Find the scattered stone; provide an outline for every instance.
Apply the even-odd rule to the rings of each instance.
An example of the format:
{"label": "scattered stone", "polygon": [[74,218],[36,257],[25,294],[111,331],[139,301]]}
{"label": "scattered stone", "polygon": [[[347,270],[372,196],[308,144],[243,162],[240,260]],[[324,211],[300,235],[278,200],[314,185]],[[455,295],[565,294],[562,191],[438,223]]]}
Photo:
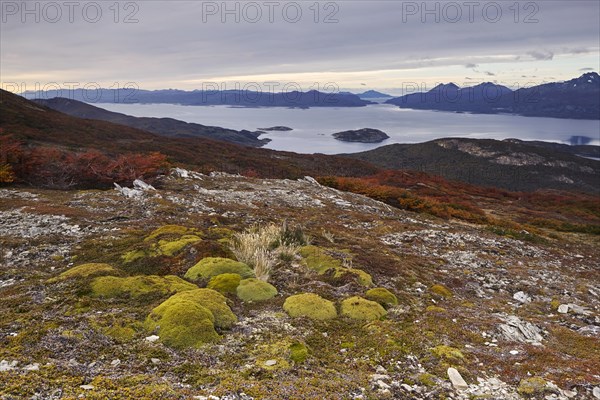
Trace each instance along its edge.
{"label": "scattered stone", "polygon": [[151,358],[151,362],[154,364],[158,364],[162,361],[160,359],[156,358]]}
{"label": "scattered stone", "polygon": [[460,374],[455,368],[448,368],[448,376],[452,384],[456,390],[464,390],[468,388],[469,387]]}
{"label": "scattered stone", "polygon": [[264,364],[267,366],[273,366],[277,364],[277,360],[271,359],[272,360],[267,360]]}
{"label": "scattered stone", "polygon": [[528,303],[532,301],[531,297],[526,293],[522,291],[520,291],[513,294],[513,298],[521,303]]}
{"label": "scattered stone", "polygon": [[112,361],[111,364],[112,366],[116,366],[120,365],[121,361],[118,359],[116,359]]}
{"label": "scattered stone", "polygon": [[600,386],[595,386],[592,392],[592,393],[595,398],[600,399]]}
{"label": "scattered stone", "polygon": [[85,385],[80,385],[79,387],[84,390],[93,390],[95,387],[93,385],[87,384]]}
{"label": "scattered stone", "polygon": [[145,340],[152,343],[153,342],[159,341],[160,337],[156,335],[152,335],[147,337],[146,336]]}
{"label": "scattered stone", "polygon": [[518,355],[519,353],[519,351],[517,350],[511,350],[510,353],[512,355]]}
{"label": "scattered stone", "polygon": [[568,313],[569,309],[569,306],[566,304],[561,304],[558,308],[558,313],[564,314]]}
{"label": "scattered stone", "polygon": [[1,361],[0,362],[0,372],[3,372],[13,370],[17,366],[18,362],[16,361],[8,362],[10,361],[3,360]]}
{"label": "scattered stone", "polygon": [[542,330],[533,324],[525,321],[523,321],[516,316],[506,316],[503,320],[507,323],[499,325],[500,334],[505,340],[512,341],[535,344],[540,344],[543,339]]}
{"label": "scattered stone", "polygon": [[40,366],[39,363],[33,363],[28,365],[23,368],[24,371],[38,371]]}

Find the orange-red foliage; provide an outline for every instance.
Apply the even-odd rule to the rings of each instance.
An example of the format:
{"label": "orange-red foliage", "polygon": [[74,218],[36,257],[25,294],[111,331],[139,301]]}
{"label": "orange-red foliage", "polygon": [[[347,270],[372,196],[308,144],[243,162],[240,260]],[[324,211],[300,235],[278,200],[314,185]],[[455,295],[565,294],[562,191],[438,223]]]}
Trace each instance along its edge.
{"label": "orange-red foliage", "polygon": [[131,184],[134,179],[143,179],[150,182],[159,175],[165,172],[168,166],[167,157],[159,153],[141,154],[123,154],[113,157],[105,153],[95,150],[90,150],[83,152],[75,152],[62,150],[56,147],[40,147],[26,148],[21,143],[6,135],[1,135],[0,140],[0,164],[9,165],[14,173],[13,180],[37,186],[62,189],[71,187],[98,188],[110,187],[114,182],[124,185]]}

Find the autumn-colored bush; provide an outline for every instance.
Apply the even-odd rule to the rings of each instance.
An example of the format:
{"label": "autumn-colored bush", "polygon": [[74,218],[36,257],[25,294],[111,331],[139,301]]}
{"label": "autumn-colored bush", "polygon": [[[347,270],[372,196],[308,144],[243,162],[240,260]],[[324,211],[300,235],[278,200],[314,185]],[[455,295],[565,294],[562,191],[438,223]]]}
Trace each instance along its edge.
{"label": "autumn-colored bush", "polygon": [[[455,218],[476,223],[483,223],[487,221],[485,214],[481,209],[464,201],[459,191],[454,193],[441,189],[436,192],[430,185],[434,183],[427,175],[418,173],[419,179],[415,179],[412,173],[408,174],[402,171],[386,171],[373,176],[362,178],[326,177],[318,179],[321,184],[345,191],[361,194],[398,208],[420,213],[427,213],[445,219]],[[425,184],[421,181],[426,181],[429,187],[423,195],[421,188]],[[404,189],[413,185],[417,186],[417,190]],[[410,178],[403,181],[402,175]]]}
{"label": "autumn-colored bush", "polygon": [[130,185],[136,178],[151,182],[159,175],[165,173],[168,166],[167,157],[159,153],[141,154],[122,154],[114,156],[95,150],[88,150],[84,152],[76,152],[63,150],[56,147],[25,147],[18,141],[7,135],[0,135],[0,182],[20,182],[36,186],[61,189],[74,187],[83,188],[101,188],[110,187],[114,182],[124,185]]}

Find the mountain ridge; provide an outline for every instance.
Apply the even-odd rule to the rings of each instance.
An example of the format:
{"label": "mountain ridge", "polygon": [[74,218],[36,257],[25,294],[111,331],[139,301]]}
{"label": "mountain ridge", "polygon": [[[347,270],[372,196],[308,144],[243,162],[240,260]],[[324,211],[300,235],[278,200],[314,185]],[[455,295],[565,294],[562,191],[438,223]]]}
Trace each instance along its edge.
{"label": "mountain ridge", "polygon": [[467,112],[487,114],[507,113],[525,116],[529,116],[595,120],[600,119],[600,76],[595,72],[590,72],[568,81],[541,84],[531,87],[518,89],[514,91],[504,86],[489,82],[482,83],[475,86],[461,88],[453,83],[447,84],[440,84],[428,92],[412,93],[387,100],[385,103],[407,108],[456,112]]}

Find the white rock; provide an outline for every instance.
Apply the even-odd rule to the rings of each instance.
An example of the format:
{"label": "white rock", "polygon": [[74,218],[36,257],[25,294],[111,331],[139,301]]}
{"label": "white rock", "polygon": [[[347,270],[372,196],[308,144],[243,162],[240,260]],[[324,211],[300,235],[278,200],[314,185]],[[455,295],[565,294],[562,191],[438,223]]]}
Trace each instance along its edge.
{"label": "white rock", "polygon": [[592,393],[595,398],[600,399],[600,386],[596,386],[596,388],[595,386]]}
{"label": "white rock", "polygon": [[116,359],[112,361],[111,364],[113,366],[117,366],[121,363],[120,359]]}
{"label": "white rock", "polygon": [[139,189],[145,191],[153,190],[156,191],[156,190],[153,186],[146,183],[141,180],[137,179],[135,181],[134,179],[133,185],[135,189]]}
{"label": "white rock", "polygon": [[273,366],[277,364],[277,360],[273,360],[273,359],[271,360],[267,360],[264,364],[267,366]]}
{"label": "white rock", "polygon": [[382,391],[388,390],[392,387],[386,383],[382,380],[378,380],[377,382],[376,380],[376,386],[380,388],[380,390],[384,390]]}
{"label": "white rock", "polygon": [[511,341],[530,343],[534,344],[539,343],[543,340],[542,330],[533,324],[525,321],[523,321],[516,316],[506,316],[504,319],[506,323],[499,325],[499,329],[504,339]]}
{"label": "white rock", "polygon": [[38,371],[39,369],[39,363],[33,363],[28,365],[23,368],[24,371]]}
{"label": "white rock", "polygon": [[531,302],[532,299],[531,298],[528,294],[522,291],[520,291],[513,294],[513,298],[521,303],[527,303]]}
{"label": "white rock", "polygon": [[569,305],[565,304],[561,304],[558,308],[558,312],[564,314],[568,313],[569,309]]}
{"label": "white rock", "polygon": [[519,351],[517,350],[511,350],[510,353],[511,355],[515,355],[519,354]]}
{"label": "white rock", "polygon": [[7,362],[9,361],[3,360],[1,361],[0,362],[0,372],[2,372],[12,370],[15,368],[18,363],[17,361]]}
{"label": "white rock", "polygon": [[151,358],[151,362],[154,364],[158,364],[162,361],[160,359],[156,358]]}
{"label": "white rock", "polygon": [[92,385],[86,384],[88,385],[80,385],[79,387],[84,390],[93,390],[95,387]]}
{"label": "white rock", "polygon": [[458,371],[454,368],[448,368],[448,369],[447,373],[450,380],[455,389],[459,390],[463,390],[468,389],[468,386]]}
{"label": "white rock", "polygon": [[145,338],[145,340],[149,342],[157,342],[155,341],[159,340],[159,336],[155,335],[152,335]]}

